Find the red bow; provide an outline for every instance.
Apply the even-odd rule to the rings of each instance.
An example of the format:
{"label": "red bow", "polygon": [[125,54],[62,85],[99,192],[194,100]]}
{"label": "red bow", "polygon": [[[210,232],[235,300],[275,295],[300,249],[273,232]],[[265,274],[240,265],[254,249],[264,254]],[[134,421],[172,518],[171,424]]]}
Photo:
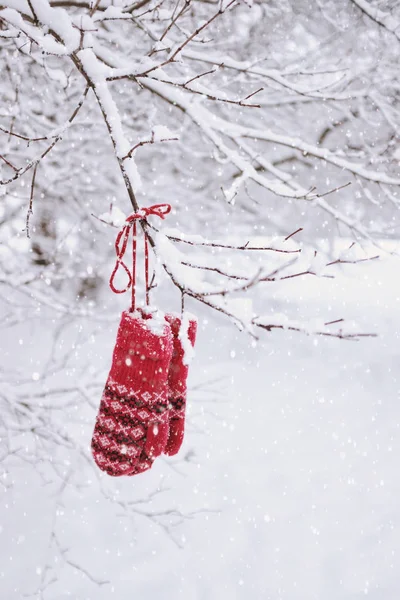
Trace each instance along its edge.
{"label": "red bow", "polygon": [[[137,212],[133,213],[126,218],[126,223],[118,234],[115,243],[115,249],[117,257],[116,261],[109,283],[111,290],[116,293],[125,293],[130,287],[132,290],[132,296],[131,311],[135,311],[136,271],[137,220],[146,220],[148,216],[157,216],[163,219],[171,210],[171,205],[167,204],[160,204],[142,208]],[[145,271],[146,293],[146,304],[149,305],[149,276],[148,278],[149,264],[148,239],[145,231]],[[128,283],[124,289],[117,289],[114,284],[114,279],[120,266],[122,266],[128,277]],[[127,246],[131,229],[133,230],[132,245],[132,273],[128,267],[123,261]]]}
{"label": "red bow", "polygon": [[147,217],[152,215],[160,217],[162,219],[164,219],[166,215],[171,212],[171,205],[167,204],[158,204],[150,207],[146,207],[139,209],[138,213],[133,213],[127,217],[126,222],[131,223],[136,220],[146,220]]}

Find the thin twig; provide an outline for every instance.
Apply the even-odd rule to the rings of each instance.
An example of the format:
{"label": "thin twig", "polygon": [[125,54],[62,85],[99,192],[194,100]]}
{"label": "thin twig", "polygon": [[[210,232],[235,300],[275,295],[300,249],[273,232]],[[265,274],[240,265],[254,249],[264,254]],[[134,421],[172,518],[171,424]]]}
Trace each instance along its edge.
{"label": "thin twig", "polygon": [[[176,16],[173,15],[173,17],[170,23],[161,36],[159,41],[162,42],[163,40],[174,25],[184,13],[187,10],[191,3],[191,0],[184,0],[184,4],[182,8]],[[179,2],[179,0],[178,1],[176,6],[178,6]]]}
{"label": "thin twig", "polygon": [[[152,132],[152,136],[150,140],[144,140],[138,143],[130,149],[130,151],[124,156],[122,160],[127,160],[125,159],[131,158],[135,150],[147,144],[152,144],[156,143],[154,136],[154,132]],[[177,141],[179,140],[178,136],[173,138],[166,138],[158,140],[156,141],[159,142]]]}
{"label": "thin twig", "polygon": [[26,217],[26,226],[24,230],[22,231],[26,231],[27,237],[28,238],[30,238],[30,218],[33,213],[33,208],[34,188],[37,170],[40,163],[36,163],[34,167],[33,172],[31,187],[30,199],[29,206]]}
{"label": "thin twig", "polygon": [[0,159],[1,159],[11,168],[16,172],[18,172],[18,170],[12,163],[7,160],[4,156],[0,155]]}
{"label": "thin twig", "polygon": [[285,236],[284,241],[286,241],[290,239],[290,238],[294,236],[298,233],[304,230],[303,229],[302,227],[298,228],[297,230],[290,234],[286,237]]}
{"label": "thin twig", "polygon": [[[25,174],[28,171],[36,165],[42,161],[45,157],[62,138],[64,131],[55,137],[53,141],[41,154],[38,158],[32,160],[23,168],[15,169],[15,175],[7,180],[0,180],[0,185],[6,185],[14,181]],[[70,125],[74,120],[83,104],[89,89],[91,89],[87,86],[78,104],[70,117],[67,122],[67,125]]]}

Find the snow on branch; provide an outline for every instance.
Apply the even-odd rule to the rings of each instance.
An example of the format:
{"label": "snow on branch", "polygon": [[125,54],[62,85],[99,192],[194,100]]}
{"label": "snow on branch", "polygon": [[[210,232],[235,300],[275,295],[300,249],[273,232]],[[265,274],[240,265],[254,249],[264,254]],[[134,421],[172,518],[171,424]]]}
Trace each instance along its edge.
{"label": "snow on branch", "polygon": [[1,128],[0,129],[3,133],[23,139],[29,142],[34,141],[39,141],[52,139],[51,144],[35,158],[30,160],[26,166],[18,168],[10,163],[7,163],[15,173],[7,179],[3,180],[0,180],[0,185],[7,185],[26,174],[31,169],[36,167],[51,151],[58,142],[62,139],[64,134],[71,125],[78,114],[84,102],[90,87],[87,85],[78,103],[67,122],[64,125],[57,129],[57,132],[52,132],[46,136],[35,138],[29,138],[16,134],[12,131],[7,131],[7,129]]}
{"label": "snow on branch", "polygon": [[[355,264],[376,259],[380,256],[358,257],[354,249],[354,244],[338,258],[330,261],[318,252],[293,250],[295,257],[283,263],[276,263],[273,269],[267,269],[262,264],[252,274],[248,272],[247,262],[243,267],[240,262],[233,269],[229,258],[227,267],[222,258],[218,265],[214,254],[212,260],[208,256],[192,254],[187,258],[172,242],[183,240],[170,235],[166,232],[158,232],[154,239],[153,246],[158,260],[174,283],[182,293],[224,314],[235,322],[238,327],[254,336],[254,327],[270,331],[274,329],[289,330],[344,339],[356,339],[374,334],[359,333],[352,323],[348,324],[341,319],[328,323],[321,320],[307,322],[290,320],[285,316],[277,315],[273,317],[258,317],[254,315],[251,298],[236,296],[254,288],[263,283],[270,283],[308,276],[333,278],[329,271],[332,266],[343,264]],[[225,250],[230,249],[245,251],[249,248],[245,245],[220,245],[214,242],[203,243],[202,238],[191,237],[190,245],[206,246]],[[254,250],[271,250],[279,253],[279,248],[275,249],[261,240],[249,247]],[[206,274],[211,275],[212,279],[205,279]],[[221,275],[224,282],[221,288]],[[332,330],[332,325],[338,326]]]}
{"label": "snow on branch", "polygon": [[371,3],[366,0],[351,0],[354,5],[356,6],[366,15],[372,20],[385,29],[389,32],[395,35],[400,42],[400,19],[396,19],[391,12],[385,12],[381,10],[376,6],[372,6]]}
{"label": "snow on branch", "polygon": [[[213,30],[216,20],[229,18],[231,10],[244,6],[237,0],[218,3],[217,8],[205,6],[192,13],[193,3],[189,1],[177,8],[137,3],[128,7],[105,7],[99,1],[90,7],[90,15],[79,12],[87,10],[87,5],[50,3],[46,0],[31,0],[23,11],[13,0],[9,0],[9,6],[0,12],[2,22],[12,33],[17,31],[31,43],[33,57],[37,49],[64,70],[72,70],[77,80],[83,80],[86,86],[84,97],[65,126],[49,136],[26,136],[15,132],[13,127],[1,126],[1,132],[19,143],[51,139],[51,144],[36,158],[29,160],[24,167],[15,167],[15,151],[1,156],[3,163],[13,172],[0,183],[7,185],[34,168],[26,227],[28,232],[32,210],[37,166],[60,139],[77,114],[90,89],[106,128],[126,194],[135,212],[140,206],[137,194],[143,189],[142,176],[136,163],[136,150],[165,142],[179,142],[180,135],[171,133],[167,126],[152,125],[144,135],[136,135],[133,143],[128,132],[126,114],[135,107],[136,97],[133,93],[128,111],[126,107],[121,111],[118,91],[129,82],[166,102],[169,110],[180,111],[192,122],[199,138],[214,146],[224,161],[237,171],[229,187],[220,186],[226,200],[232,207],[250,181],[276,196],[291,201],[303,201],[322,210],[360,236],[369,239],[369,231],[360,223],[326,200],[325,196],[346,188],[349,183],[339,184],[328,191],[321,192],[314,186],[307,186],[297,177],[288,173],[266,156],[256,143],[280,149],[288,148],[303,161],[308,157],[371,184],[379,184],[392,199],[391,187],[400,186],[400,179],[386,171],[373,169],[368,151],[360,152],[355,159],[350,152],[332,150],[319,143],[313,144],[300,135],[287,135],[266,125],[250,108],[261,109],[262,101],[256,105],[252,99],[269,88],[311,98],[314,102],[339,101],[354,97],[353,90],[342,91],[353,79],[352,73],[329,66],[317,72],[301,72],[300,76],[307,84],[300,84],[295,68],[265,68],[252,59],[241,60],[232,56],[216,54],[212,49],[212,40],[202,36]],[[246,293],[264,283],[270,284],[308,275],[330,277],[325,272],[330,265],[344,263],[340,259],[322,260],[314,256],[308,265],[304,263],[305,255],[295,242],[295,233],[262,240],[211,240],[197,235],[188,236],[179,231],[156,232],[145,222],[140,223],[165,271],[181,292],[229,316],[243,328],[252,331],[254,327],[285,328],[284,324],[256,321],[247,301],[238,301],[237,295]],[[208,249],[223,251],[240,251],[258,256],[258,251],[268,251],[286,260],[281,264],[273,264],[267,269],[255,260],[253,268],[243,272],[198,253]],[[139,30],[149,47],[140,54],[116,42],[128,26]],[[221,87],[226,70],[233,72],[239,83],[226,90]],[[121,217],[102,215],[99,219],[117,226]],[[244,112],[233,118],[225,111],[225,105]],[[199,62],[212,64],[212,68],[202,72],[194,70]],[[307,330],[297,325],[291,324],[293,330]],[[188,254],[181,252],[178,246],[191,250]],[[204,85],[206,78],[216,84]],[[140,15],[135,13],[142,7],[145,11]],[[214,100],[213,107],[204,100]]]}

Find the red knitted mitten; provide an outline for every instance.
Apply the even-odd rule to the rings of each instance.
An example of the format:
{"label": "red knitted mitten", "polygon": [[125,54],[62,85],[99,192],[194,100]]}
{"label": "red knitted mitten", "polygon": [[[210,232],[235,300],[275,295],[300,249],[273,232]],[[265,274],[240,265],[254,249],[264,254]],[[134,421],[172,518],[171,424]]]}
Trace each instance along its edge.
{"label": "red knitted mitten", "polygon": [[173,315],[166,315],[166,319],[170,324],[173,335],[173,352],[168,375],[169,425],[169,434],[164,453],[168,455],[175,455],[179,450],[183,442],[184,434],[186,401],[188,368],[196,338],[197,326],[197,322],[195,318],[183,317],[182,323],[180,318]]}
{"label": "red knitted mitten", "polygon": [[123,312],[117,336],[111,368],[101,401],[92,439],[92,451],[96,464],[110,475],[117,476],[129,474],[135,470],[143,454],[151,459],[162,453],[167,440],[168,428],[165,424],[167,417],[167,384],[168,372],[173,347],[170,327],[164,320],[152,319],[143,319],[136,313]]}
{"label": "red knitted mitten", "polygon": [[[160,455],[166,446],[169,434],[169,411],[167,410],[159,415],[159,420],[156,431],[158,437],[152,436],[156,438],[153,443],[156,447],[156,452],[147,453],[147,446],[143,449],[137,462],[133,470],[128,473],[129,476],[133,476],[141,473],[151,468],[156,457]],[[150,319],[152,317],[153,311],[139,308],[139,312],[144,320]]]}

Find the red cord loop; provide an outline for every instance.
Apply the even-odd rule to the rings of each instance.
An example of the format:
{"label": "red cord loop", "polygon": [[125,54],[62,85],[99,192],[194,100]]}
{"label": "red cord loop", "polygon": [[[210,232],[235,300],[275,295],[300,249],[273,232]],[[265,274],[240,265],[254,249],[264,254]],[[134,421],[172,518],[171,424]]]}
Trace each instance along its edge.
{"label": "red cord loop", "polygon": [[[127,217],[126,223],[118,234],[115,242],[116,262],[109,281],[110,288],[115,293],[123,293],[127,291],[131,288],[132,293],[131,312],[135,311],[136,305],[135,293],[136,291],[136,265],[137,243],[137,221],[140,220],[146,221],[148,216],[157,216],[163,219],[171,210],[171,205],[167,204],[159,204],[149,207],[140,208],[137,213],[133,213]],[[144,231],[145,241],[145,271],[146,293],[146,304],[149,305],[149,261],[148,238]],[[114,279],[121,265],[128,277],[127,285],[122,289],[115,288]],[[123,260],[128,244],[130,231],[132,228],[132,273],[126,264]]]}
{"label": "red cord loop", "polygon": [[157,216],[164,220],[166,215],[170,213],[171,209],[171,205],[167,204],[158,204],[150,207],[146,207],[139,209],[138,213],[133,213],[127,217],[126,222],[130,223],[135,220],[145,220],[149,216]]}

